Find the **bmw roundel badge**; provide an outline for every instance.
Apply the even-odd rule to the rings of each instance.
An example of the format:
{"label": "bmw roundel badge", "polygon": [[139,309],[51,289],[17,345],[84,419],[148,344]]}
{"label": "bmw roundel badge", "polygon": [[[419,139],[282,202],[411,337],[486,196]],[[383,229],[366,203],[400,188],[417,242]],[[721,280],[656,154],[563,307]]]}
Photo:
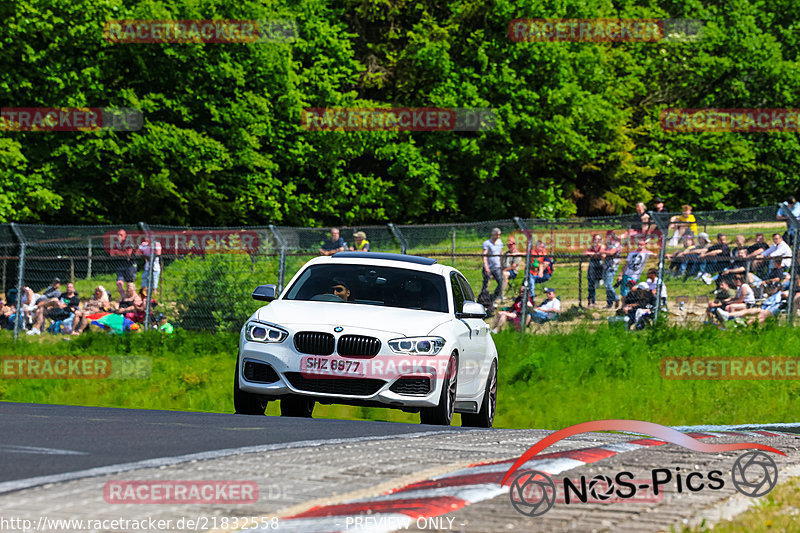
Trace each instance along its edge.
{"label": "bmw roundel badge", "polygon": [[339,332],[343,331],[343,327],[339,326],[335,327],[334,330],[335,332]]}

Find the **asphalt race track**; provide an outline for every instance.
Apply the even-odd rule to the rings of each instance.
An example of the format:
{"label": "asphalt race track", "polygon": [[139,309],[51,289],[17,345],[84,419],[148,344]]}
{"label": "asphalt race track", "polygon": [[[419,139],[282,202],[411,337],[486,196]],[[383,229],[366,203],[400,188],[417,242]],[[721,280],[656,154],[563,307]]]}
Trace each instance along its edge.
{"label": "asphalt race track", "polygon": [[[664,441],[623,433],[580,433],[554,443],[523,467],[561,479],[630,472],[636,480],[647,481],[658,468],[705,476],[718,469],[728,482],[718,490],[682,491],[672,483],[664,486],[661,498],[625,501],[593,502],[571,505],[558,501],[547,513],[533,518],[514,509],[508,487],[499,484],[513,462],[552,431],[539,429],[490,430],[391,423],[43,405],[0,402],[0,519],[27,520],[36,531],[142,531],[140,527],[120,525],[120,521],[161,520],[165,525],[147,531],[239,531],[235,519],[250,520],[249,531],[320,532],[387,532],[403,529],[403,520],[413,516],[411,530],[477,532],[512,531],[622,531],[641,532],[681,530],[684,525],[710,524],[744,511],[758,500],[736,492],[731,477],[740,452],[699,452]],[[746,428],[717,426],[680,428],[692,437],[710,444],[757,443],[773,447],[785,455],[772,454],[778,470],[775,485],[800,474],[800,435],[792,433],[796,424]],[[257,486],[256,499],[231,501],[215,497],[196,502],[178,498],[168,501],[119,499],[123,487],[189,485],[196,483]],[[54,525],[53,521],[81,521],[70,526]],[[90,526],[91,519],[112,525]]]}
{"label": "asphalt race track", "polygon": [[360,421],[313,419],[184,412],[14,403],[0,402],[0,482],[76,471],[116,464],[251,446],[276,445],[308,441],[392,436],[434,431],[460,431],[457,427],[447,428],[421,425]]}

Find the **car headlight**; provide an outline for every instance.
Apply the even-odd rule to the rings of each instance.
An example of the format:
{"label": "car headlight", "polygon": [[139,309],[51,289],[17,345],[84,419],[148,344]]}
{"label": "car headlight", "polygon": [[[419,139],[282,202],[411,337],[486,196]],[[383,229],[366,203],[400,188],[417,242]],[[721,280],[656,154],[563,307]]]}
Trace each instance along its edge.
{"label": "car headlight", "polygon": [[274,326],[258,322],[250,322],[246,325],[245,332],[245,338],[249,341],[268,343],[279,343],[284,341],[288,336],[288,332]]}
{"label": "car headlight", "polygon": [[445,345],[446,341],[440,337],[408,337],[406,338],[393,339],[388,342],[390,348],[394,353],[426,355],[435,355],[439,353]]}

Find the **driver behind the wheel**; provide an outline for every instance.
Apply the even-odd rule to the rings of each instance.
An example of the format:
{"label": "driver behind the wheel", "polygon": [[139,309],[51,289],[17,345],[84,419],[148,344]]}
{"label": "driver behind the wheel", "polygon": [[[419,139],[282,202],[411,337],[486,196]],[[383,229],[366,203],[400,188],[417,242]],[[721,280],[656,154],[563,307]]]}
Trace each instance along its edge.
{"label": "driver behind the wheel", "polygon": [[334,295],[339,297],[346,302],[350,300],[351,292],[348,287],[346,283],[338,279],[334,279],[331,287],[331,291]]}

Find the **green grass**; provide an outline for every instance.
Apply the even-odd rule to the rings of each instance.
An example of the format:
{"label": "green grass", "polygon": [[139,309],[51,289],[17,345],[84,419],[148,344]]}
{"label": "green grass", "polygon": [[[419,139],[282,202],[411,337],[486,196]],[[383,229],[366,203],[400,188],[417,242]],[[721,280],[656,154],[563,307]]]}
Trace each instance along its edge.
{"label": "green grass", "polygon": [[[683,381],[662,379],[659,372],[659,359],[669,356],[800,356],[800,330],[775,326],[728,331],[713,329],[668,328],[631,332],[603,325],[594,331],[581,328],[570,332],[529,335],[521,341],[518,334],[509,330],[495,337],[500,357],[499,395],[496,428],[560,428],[583,421],[610,418],[641,419],[670,425],[758,423],[795,421],[800,402],[800,381]],[[24,337],[15,345],[8,331],[0,333],[0,355],[131,355],[152,357],[152,373],[148,379],[62,380],[0,380],[0,400],[5,401],[232,413],[232,384],[237,334],[176,332],[172,337],[152,332],[121,336],[89,334],[66,341],[47,335],[33,339]],[[418,415],[390,409],[317,405],[315,417],[417,422]],[[267,414],[279,414],[277,402],[270,402]]]}

